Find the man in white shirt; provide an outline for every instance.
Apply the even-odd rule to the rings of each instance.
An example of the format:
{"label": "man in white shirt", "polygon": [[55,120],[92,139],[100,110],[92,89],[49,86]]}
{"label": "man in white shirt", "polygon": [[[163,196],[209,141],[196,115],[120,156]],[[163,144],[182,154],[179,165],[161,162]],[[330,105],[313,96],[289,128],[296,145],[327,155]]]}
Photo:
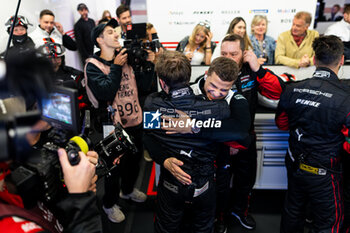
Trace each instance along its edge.
{"label": "man in white shirt", "polygon": [[62,45],[68,49],[73,51],[77,49],[77,46],[75,42],[71,37],[64,33],[63,28],[61,24],[57,22],[55,22],[55,16],[53,12],[51,10],[45,9],[40,12],[39,24],[37,28],[29,35],[32,39],[35,44],[36,48],[40,46],[49,42],[52,42],[57,43]]}
{"label": "man in white shirt", "polygon": [[325,32],[325,35],[333,35],[337,36],[343,41],[344,45],[344,52],[345,58],[346,60],[350,59],[350,5],[347,5],[344,9],[343,18],[342,20],[333,24],[329,26]]}

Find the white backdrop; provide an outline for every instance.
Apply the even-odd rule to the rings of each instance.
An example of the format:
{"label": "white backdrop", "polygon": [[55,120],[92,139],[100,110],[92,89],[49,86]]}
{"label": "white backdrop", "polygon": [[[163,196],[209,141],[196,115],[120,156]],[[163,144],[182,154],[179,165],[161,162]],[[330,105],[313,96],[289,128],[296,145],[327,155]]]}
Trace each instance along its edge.
{"label": "white backdrop", "polygon": [[[200,21],[209,20],[211,24],[211,29],[214,35],[213,40],[219,41],[223,38],[232,19],[237,16],[241,16],[247,21],[249,34],[251,20],[255,14],[262,14],[267,15],[269,22],[268,34],[277,40],[278,34],[290,28],[294,14],[298,11],[304,10],[310,12],[314,17],[316,6],[316,0],[282,0],[278,1],[272,0],[245,0],[244,2],[236,0],[169,0],[131,0],[131,8],[135,13],[133,16],[133,22],[144,22],[147,20],[155,25],[162,42],[179,42],[185,35],[190,35],[195,25]],[[56,20],[62,24],[66,32],[72,30],[74,24],[80,17],[76,9],[78,3],[86,3],[90,10],[89,17],[97,21],[101,17],[103,10],[109,9],[113,17],[115,15],[115,11],[121,0],[22,0],[22,2],[19,13],[27,17],[32,24],[36,27],[38,22],[40,11],[46,8],[52,10],[56,16]],[[15,13],[15,9],[17,4],[17,0],[10,0],[3,3],[0,9],[0,52],[4,50],[7,40],[7,33],[4,24],[9,17]],[[66,58],[69,65],[77,68],[81,68],[78,59],[77,52],[72,52],[68,51]],[[29,31],[33,31],[33,26]]]}
{"label": "white backdrop", "polygon": [[225,34],[232,19],[238,16],[243,17],[247,23],[247,31],[250,35],[250,26],[252,18],[256,14],[261,14],[266,15],[269,21],[268,30],[267,34],[271,36],[277,40],[278,34],[291,28],[293,16],[299,11],[307,11],[312,14],[313,18],[315,14],[317,0],[282,0],[278,1],[274,0],[246,0],[242,1],[234,0],[229,1],[227,0],[178,0],[174,1],[154,0],[147,0],[147,9],[148,21],[155,25],[159,35],[161,42],[179,42],[185,35],[190,35],[194,27],[198,22],[206,20],[210,22],[214,41],[220,41]]}

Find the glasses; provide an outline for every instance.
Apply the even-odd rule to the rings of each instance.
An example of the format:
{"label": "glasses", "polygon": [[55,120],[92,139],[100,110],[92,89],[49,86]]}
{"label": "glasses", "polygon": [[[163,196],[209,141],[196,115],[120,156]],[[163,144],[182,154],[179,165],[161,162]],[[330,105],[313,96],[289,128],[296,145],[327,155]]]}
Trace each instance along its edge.
{"label": "glasses", "polygon": [[[30,25],[32,26],[31,22],[30,24],[29,21],[24,16],[18,15],[15,23],[15,26],[19,25],[24,26]],[[11,26],[11,24],[12,24],[14,20],[14,16],[12,16],[5,24],[5,26]]]}
{"label": "glasses", "polygon": [[198,25],[206,27],[209,31],[210,29],[210,24],[207,22],[199,22]]}

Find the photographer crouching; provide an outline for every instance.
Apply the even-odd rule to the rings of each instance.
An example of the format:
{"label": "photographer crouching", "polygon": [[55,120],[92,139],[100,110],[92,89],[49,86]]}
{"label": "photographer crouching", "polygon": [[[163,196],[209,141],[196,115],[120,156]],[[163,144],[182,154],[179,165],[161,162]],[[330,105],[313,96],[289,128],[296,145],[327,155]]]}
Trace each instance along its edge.
{"label": "photographer crouching", "polygon": [[[143,202],[147,199],[146,195],[134,187],[137,178],[139,173],[139,162],[143,155],[142,134],[142,111],[139,99],[141,89],[144,92],[150,89],[154,80],[154,53],[148,50],[141,50],[148,54],[147,59],[141,62],[146,65],[140,67],[136,65],[138,70],[136,71],[134,61],[139,61],[138,57],[133,56],[135,49],[133,46],[126,48],[120,50],[121,46],[118,40],[120,32],[115,29],[118,25],[116,20],[112,19],[106,23],[96,26],[93,30],[91,35],[94,44],[102,50],[96,53],[93,57],[87,60],[85,68],[85,77],[87,93],[90,101],[94,107],[92,111],[92,117],[95,121],[94,126],[96,130],[101,130],[103,122],[109,122],[112,118],[114,126],[119,122],[127,133],[134,138],[134,142],[138,150],[136,153],[126,153],[123,157],[118,168],[112,171],[110,176],[105,177],[105,193],[103,199],[103,208],[110,221],[117,223],[121,222],[125,219],[125,215],[117,204],[119,197],[137,202]],[[121,178],[121,183],[119,186],[119,178]],[[144,28],[144,35],[147,28]],[[108,115],[112,113],[112,117]],[[138,36],[139,39],[143,37]]]}
{"label": "photographer crouching", "polygon": [[[34,50],[23,53],[10,53],[6,62],[6,72],[0,72],[0,139],[1,148],[0,155],[0,229],[9,232],[50,232],[54,233],[63,232],[79,232],[83,233],[102,232],[101,222],[96,203],[95,193],[88,190],[95,190],[96,186],[95,167],[98,157],[97,153],[90,151],[86,153],[79,152],[79,161],[74,166],[69,159],[66,150],[61,148],[46,157],[57,162],[57,166],[62,176],[58,182],[42,181],[44,169],[37,172],[27,166],[30,162],[38,166],[45,161],[41,160],[44,156],[30,149],[40,136],[40,131],[50,127],[40,119],[40,111],[27,112],[29,104],[35,106],[34,102],[40,103],[48,94],[50,87],[50,78],[52,74],[52,67],[47,59],[39,56]],[[42,197],[43,193],[38,187],[52,187],[51,191],[60,189],[65,190],[65,194],[54,200],[47,198],[50,204],[46,204],[41,198],[35,199],[35,197]],[[5,64],[0,60],[0,70],[4,70]],[[58,173],[52,172],[53,176],[58,177]]]}

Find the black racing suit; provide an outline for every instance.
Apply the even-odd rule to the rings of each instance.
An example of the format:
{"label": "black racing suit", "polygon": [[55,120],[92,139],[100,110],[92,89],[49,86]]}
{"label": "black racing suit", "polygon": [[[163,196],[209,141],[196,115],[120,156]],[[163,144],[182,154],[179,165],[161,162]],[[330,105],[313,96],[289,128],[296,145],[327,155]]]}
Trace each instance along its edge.
{"label": "black racing suit", "polygon": [[[181,222],[183,216],[185,203],[192,203],[194,213],[193,218],[193,228],[194,232],[211,232],[214,223],[215,201],[215,188],[213,184],[214,168],[213,162],[216,156],[216,147],[213,143],[214,140],[227,140],[225,141],[241,140],[247,138],[248,132],[230,132],[230,128],[226,127],[221,127],[220,129],[208,130],[201,129],[200,133],[196,134],[181,134],[169,135],[161,130],[146,130],[144,139],[145,145],[150,153],[151,157],[161,166],[160,180],[158,185],[157,206],[157,214],[155,226],[155,231],[164,233],[169,232],[179,232]],[[195,96],[189,87],[182,87],[170,91],[169,95],[163,92],[151,94],[146,100],[144,107],[144,111],[158,111],[163,114],[169,115],[173,115],[176,109],[186,112],[192,119],[206,121],[207,119],[218,120],[229,117],[230,113],[230,109],[224,100],[218,101],[208,101],[203,95]],[[168,170],[163,167],[164,161],[172,156],[184,162],[181,169],[191,176],[192,185],[184,185],[177,180]]]}
{"label": "black racing suit", "polygon": [[[216,202],[217,215],[223,213],[227,213],[229,209],[229,205],[228,205],[230,197],[230,190],[229,190],[231,178],[230,166],[230,157],[229,155],[230,147],[226,145],[227,143],[218,145],[218,151],[216,161],[216,173],[215,177],[217,193]],[[240,94],[231,90],[230,90],[225,99],[229,105],[231,113],[230,120],[232,120],[236,123],[232,126],[228,126],[234,131],[246,130],[248,133],[251,124],[250,117],[249,106],[247,100]],[[206,76],[197,79],[195,84],[191,85],[191,87],[196,95],[200,94],[205,95],[204,85]],[[229,144],[238,149],[245,149],[250,145],[241,141],[239,142],[232,142]],[[241,126],[241,129],[234,129],[237,125]],[[250,143],[250,137],[249,140]]]}
{"label": "black racing suit", "polygon": [[[248,63],[244,63],[240,71],[239,76],[232,89],[235,92],[241,93],[249,102],[251,122],[250,132],[252,140],[249,147],[245,150],[240,150],[237,154],[232,157],[231,164],[231,170],[234,175],[233,181],[232,200],[232,211],[241,216],[248,213],[250,195],[256,179],[257,160],[256,143],[256,136],[254,130],[254,123],[256,110],[258,103],[258,90],[263,95],[271,99],[278,100],[284,86],[283,81],[271,71],[267,69],[263,69],[261,66],[257,72],[252,71]],[[221,164],[220,167],[227,167],[227,164]],[[222,159],[223,163],[229,159]]]}
{"label": "black racing suit", "polygon": [[[286,164],[288,175],[288,190],[282,215],[281,232],[302,232],[305,219],[305,207],[308,202],[312,208],[312,215],[314,222],[314,232],[339,232],[342,225],[344,209],[343,210],[340,158],[340,151],[347,146],[343,136],[349,137],[350,119],[350,87],[340,83],[335,73],[327,68],[317,68],[312,78],[289,85],[281,96],[276,115],[276,123],[279,128],[290,132],[289,143],[289,148],[286,158]],[[317,174],[305,169],[304,165],[318,168]]]}
{"label": "black racing suit", "polygon": [[[350,153],[347,153],[345,149],[342,154],[343,169],[344,189],[343,191],[344,195],[344,217],[343,228],[343,232],[349,232],[350,230]],[[350,80],[348,79],[342,79],[341,82],[349,86],[350,86]]]}

